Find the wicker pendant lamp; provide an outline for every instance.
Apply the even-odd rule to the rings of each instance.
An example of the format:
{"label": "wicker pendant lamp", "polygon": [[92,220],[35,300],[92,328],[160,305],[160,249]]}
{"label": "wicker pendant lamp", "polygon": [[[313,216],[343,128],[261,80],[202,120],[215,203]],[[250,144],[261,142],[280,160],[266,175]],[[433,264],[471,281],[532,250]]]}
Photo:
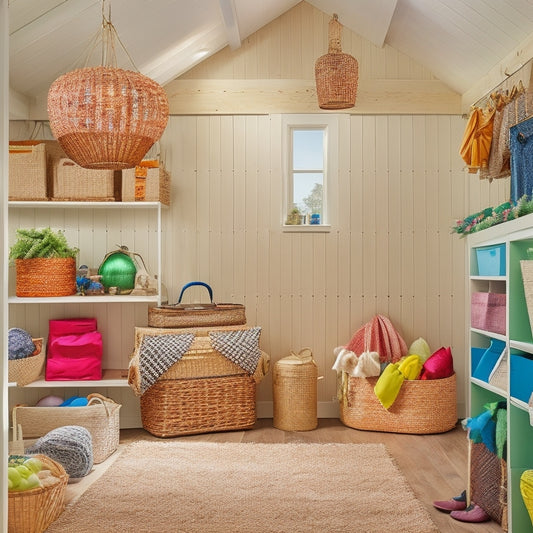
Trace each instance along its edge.
{"label": "wicker pendant lamp", "polygon": [[354,107],[356,98],[358,83],[358,61],[352,56],[341,51],[341,38],[342,26],[338,20],[338,15],[334,13],[329,23],[328,35],[329,41],[328,53],[318,58],[315,64],[315,71],[316,85],[319,107],[323,109],[341,109]]}
{"label": "wicker pendant lamp", "polygon": [[116,68],[115,39],[123,46],[109,17],[104,16],[104,6],[102,5],[102,28],[99,33],[102,43],[102,66],[76,69],[61,76],[53,82],[49,89],[47,106],[51,130],[66,154],[81,167],[92,169],[123,169],[136,167],[154,143],[159,140],[168,122],[169,104],[163,88],[156,82],[136,71]]}

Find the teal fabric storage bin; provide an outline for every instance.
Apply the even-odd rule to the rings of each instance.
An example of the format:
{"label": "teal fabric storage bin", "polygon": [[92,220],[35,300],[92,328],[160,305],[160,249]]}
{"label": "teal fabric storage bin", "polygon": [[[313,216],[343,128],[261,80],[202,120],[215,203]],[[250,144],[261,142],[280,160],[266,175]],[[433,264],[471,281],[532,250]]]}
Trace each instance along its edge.
{"label": "teal fabric storage bin", "polygon": [[506,342],[492,338],[490,347],[484,351],[477,365],[473,370],[473,377],[479,379],[488,383],[490,376],[506,346]]}
{"label": "teal fabric storage bin", "polygon": [[476,253],[478,268],[478,275],[483,276],[505,276],[506,272],[505,244],[499,244],[485,247],[476,248]]}

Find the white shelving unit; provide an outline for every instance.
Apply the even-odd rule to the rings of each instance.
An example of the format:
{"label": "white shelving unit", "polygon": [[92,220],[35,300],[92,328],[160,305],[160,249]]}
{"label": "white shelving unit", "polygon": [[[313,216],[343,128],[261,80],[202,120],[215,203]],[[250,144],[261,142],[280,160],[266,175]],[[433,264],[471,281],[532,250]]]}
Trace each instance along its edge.
{"label": "white shelving unit", "polygon": [[[503,341],[508,350],[507,365],[507,381],[504,387],[499,387],[472,376],[474,371],[472,357],[468,357],[469,393],[469,416],[478,416],[487,402],[506,401],[508,433],[507,437],[508,517],[509,533],[533,533],[531,521],[520,492],[520,476],[524,470],[533,469],[533,428],[530,423],[528,399],[517,397],[518,391],[524,396],[524,389],[533,391],[533,339],[522,278],[520,261],[528,258],[527,249],[533,247],[533,214],[467,236],[467,272],[468,294],[475,292],[502,292],[506,294],[505,335],[470,327],[468,338],[468,353],[472,354],[472,348],[487,348],[493,339]],[[502,251],[505,255],[505,272],[495,276],[479,276],[477,250],[482,247],[503,245]],[[467,316],[470,316],[470,302]]]}
{"label": "white shelving unit", "polygon": [[102,381],[54,381],[38,380],[24,387],[9,383],[9,395],[10,407],[18,403],[35,404],[38,399],[46,394],[54,394],[66,397],[74,394],[85,395],[92,391],[97,391],[110,397],[122,404],[121,417],[121,427],[141,427],[138,400],[128,386],[127,373],[129,358],[134,348],[134,326],[146,326],[149,306],[159,305],[161,301],[162,227],[161,220],[162,205],[158,202],[97,202],[47,201],[35,202],[12,201],[8,203],[9,215],[9,241],[14,242],[16,228],[50,227],[63,230],[70,245],[80,248],[77,265],[85,264],[97,269],[107,253],[123,245],[142,256],[151,274],[156,275],[158,282],[158,296],[132,296],[128,295],[74,296],[51,298],[23,298],[15,296],[15,268],[10,266],[8,303],[9,309],[9,327],[19,327],[31,333],[33,337],[48,337],[48,320],[62,318],[96,317],[103,340]]}

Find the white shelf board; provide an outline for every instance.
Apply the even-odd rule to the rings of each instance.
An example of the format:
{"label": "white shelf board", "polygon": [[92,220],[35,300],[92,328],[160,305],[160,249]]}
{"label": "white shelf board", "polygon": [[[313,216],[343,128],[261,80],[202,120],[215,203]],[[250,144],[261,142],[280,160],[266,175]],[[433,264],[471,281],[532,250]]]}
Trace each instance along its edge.
{"label": "white shelf board", "polygon": [[470,280],[475,281],[479,280],[482,281],[501,281],[505,282],[508,278],[505,276],[486,276],[472,275],[474,276],[470,276]]}
{"label": "white shelf board", "polygon": [[498,339],[503,341],[506,342],[507,337],[504,335],[483,330],[476,328],[471,328],[470,330],[471,332],[476,333],[492,338]]}
{"label": "white shelf board", "polygon": [[504,390],[494,386],[489,383],[484,381],[477,378],[471,377],[470,380],[473,383],[485,389],[493,392],[503,397],[507,397],[508,396],[507,391]]}
{"label": "white shelf board", "polygon": [[[43,378],[37,380],[20,388],[90,388],[129,387],[127,377],[120,377],[122,376],[126,376],[127,370],[104,369],[102,373],[103,375],[102,380],[83,380],[47,381]],[[17,387],[17,383],[9,383],[9,387]]]}
{"label": "white shelf board", "polygon": [[114,295],[86,296],[74,295],[73,296],[53,297],[21,297],[11,296],[7,299],[9,304],[35,304],[54,303],[63,304],[70,303],[83,304],[106,303],[158,303],[158,295],[148,296]]}
{"label": "white shelf board", "polygon": [[137,202],[124,202],[104,201],[100,202],[68,201],[50,201],[8,201],[8,207],[25,208],[65,208],[123,208],[156,208],[164,205],[159,202],[145,202],[141,201]]}
{"label": "white shelf board", "polygon": [[525,412],[529,412],[529,407],[527,403],[523,401],[513,397],[510,397],[510,404],[514,406],[525,411]]}
{"label": "white shelf board", "polygon": [[533,344],[520,341],[518,341],[510,340],[510,347],[528,353],[533,354]]}

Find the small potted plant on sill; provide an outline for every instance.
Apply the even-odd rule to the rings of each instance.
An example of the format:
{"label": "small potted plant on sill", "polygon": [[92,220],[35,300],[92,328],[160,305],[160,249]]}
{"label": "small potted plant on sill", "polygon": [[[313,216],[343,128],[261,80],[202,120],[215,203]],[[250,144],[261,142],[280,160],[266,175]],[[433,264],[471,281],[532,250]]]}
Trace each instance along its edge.
{"label": "small potted plant on sill", "polygon": [[16,274],[16,297],[46,297],[67,296],[76,294],[76,263],[75,259],[78,253],[78,248],[70,247],[62,231],[54,231],[50,228],[43,229],[16,229],[17,239],[10,249],[9,258],[11,262],[15,264]]}
{"label": "small potted plant on sill", "polygon": [[294,206],[292,209],[289,213],[286,220],[286,225],[300,225],[302,216],[300,211],[298,207]]}

